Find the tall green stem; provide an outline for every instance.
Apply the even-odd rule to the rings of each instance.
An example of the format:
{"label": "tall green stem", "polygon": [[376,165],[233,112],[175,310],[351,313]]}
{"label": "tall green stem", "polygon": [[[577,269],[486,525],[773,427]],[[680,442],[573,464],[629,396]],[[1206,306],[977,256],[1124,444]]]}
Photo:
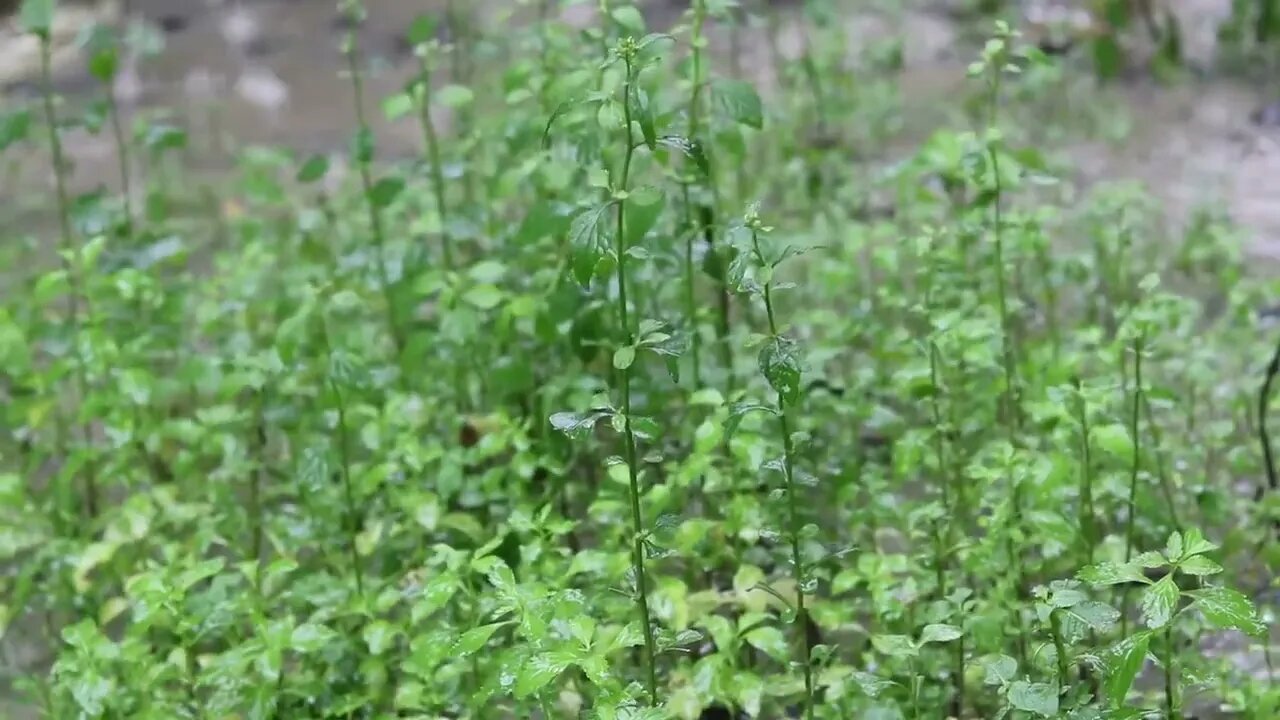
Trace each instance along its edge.
{"label": "tall green stem", "polygon": [[[691,180],[687,175],[682,183],[682,191],[686,230],[685,247],[685,311],[691,339],[690,349],[693,372],[693,387],[701,387],[701,363],[700,359],[701,335],[698,329],[694,261],[694,246],[700,229],[690,196]],[[705,0],[692,0],[693,18],[690,43],[692,72],[690,96],[687,111],[687,135],[690,142],[696,142],[700,128],[700,98],[702,86],[702,55],[706,42],[703,32],[706,16]]]}
{"label": "tall green stem", "polygon": [[1079,492],[1080,500],[1080,508],[1078,521],[1080,541],[1084,555],[1084,566],[1092,565],[1094,556],[1095,528],[1096,518],[1093,499],[1093,478],[1088,408],[1080,380],[1076,378],[1075,385],[1078,417],[1081,429],[1081,472]]}
{"label": "tall green stem", "polygon": [[[61,244],[61,263],[69,285],[68,309],[76,369],[77,406],[86,401],[89,387],[87,365],[81,345],[83,338],[80,313],[80,304],[83,293],[81,279],[80,254],[70,222],[70,207],[65,175],[66,162],[62,146],[54,100],[51,63],[52,48],[48,30],[39,33],[43,105],[54,173]],[[98,516],[98,496],[96,459],[90,454],[85,463],[83,478],[86,514],[91,521]],[[87,423],[81,426],[86,453],[92,442],[92,431]],[[92,313],[88,298],[84,297],[87,315]]]}
{"label": "tall green stem", "polygon": [[[620,370],[622,390],[625,448],[633,529],[632,556],[633,569],[636,577],[636,605],[644,635],[648,693],[652,705],[658,705],[656,665],[656,646],[649,614],[645,570],[644,543],[644,524],[641,508],[636,440],[632,425],[631,366]],[[616,190],[621,197],[617,204],[615,236],[617,262],[616,267],[616,278],[618,286],[618,311],[627,346],[634,345],[634,334],[631,328],[628,309],[625,234],[626,196],[635,143],[632,126],[631,97],[634,77],[632,68],[633,46],[625,41],[622,50],[626,74],[622,89],[626,146],[621,173]]]}
{"label": "tall green stem", "polygon": [[[796,614],[793,624],[794,631],[802,639],[804,651],[802,663],[805,691],[804,710],[806,719],[812,720],[814,716],[813,692],[814,688],[812,662],[812,637],[806,630],[808,619],[805,601],[806,574],[801,547],[801,516],[797,488],[794,478],[794,452],[786,397],[779,391],[777,397],[779,428],[783,446],[783,465],[785,489],[788,500],[788,529],[796,586]],[[764,283],[763,296],[770,335],[776,340],[780,337],[776,321],[772,296],[772,281]],[[760,247],[758,230],[753,226],[752,231],[753,252],[762,267],[767,263]]]}
{"label": "tall green stem", "polygon": [[[1140,468],[1141,442],[1139,431],[1141,415],[1142,360],[1145,338],[1140,331],[1133,342],[1134,366],[1134,386],[1130,424],[1130,431],[1132,447],[1132,460],[1126,510],[1125,553],[1125,563],[1129,562],[1132,557],[1135,540],[1135,532],[1136,498]],[[1129,593],[1127,586],[1122,594],[1121,624],[1122,636],[1127,635]]]}
{"label": "tall green stem", "polygon": [[[355,149],[355,158],[366,203],[378,271],[378,275],[386,306],[386,321],[398,354],[404,352],[405,342],[397,318],[397,312],[387,265],[385,233],[380,209],[376,200],[371,168],[374,150],[374,143],[372,131],[367,121],[364,105],[363,77],[359,65],[359,56],[356,33],[353,29],[347,34],[345,52],[353,89],[357,128],[357,139]],[[354,28],[363,21],[363,9],[359,0],[347,0],[346,7]]]}
{"label": "tall green stem", "polygon": [[445,194],[445,184],[441,162],[441,156],[439,138],[431,114],[431,85],[432,69],[428,49],[420,55],[420,66],[422,75],[421,84],[422,91],[420,119],[425,147],[428,153],[430,166],[432,189],[438,217],[441,228],[441,243],[444,266],[447,271],[452,271],[455,266],[452,240],[448,231],[448,222]]}

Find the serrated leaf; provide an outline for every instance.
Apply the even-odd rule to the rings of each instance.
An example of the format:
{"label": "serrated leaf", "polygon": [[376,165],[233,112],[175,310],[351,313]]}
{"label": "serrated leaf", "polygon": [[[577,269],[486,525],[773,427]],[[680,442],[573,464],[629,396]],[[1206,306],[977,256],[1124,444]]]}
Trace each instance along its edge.
{"label": "serrated leaf", "polygon": [[476,652],[486,644],[498,629],[511,623],[504,621],[480,626],[467,631],[456,640],[452,648],[452,654],[463,658]]}
{"label": "serrated leaf", "polygon": [[557,656],[539,655],[532,658],[520,668],[517,674],[514,693],[517,698],[527,697],[539,691],[562,673],[569,663],[566,659]]}
{"label": "serrated leaf", "polygon": [[726,116],[740,124],[759,130],[763,129],[763,106],[760,98],[755,89],[750,83],[741,80],[719,79],[712,84],[711,95],[714,103]]}
{"label": "serrated leaf", "polygon": [[1218,549],[1218,545],[1204,538],[1203,534],[1198,528],[1190,528],[1185,533],[1183,537],[1183,555],[1189,557],[1200,555]]}
{"label": "serrated leaf", "polygon": [[930,624],[925,626],[922,632],[919,644],[922,645],[930,643],[943,643],[952,641],[960,638],[963,634],[960,628],[953,625],[945,624]]}
{"label": "serrated leaf", "polygon": [[575,278],[582,287],[588,287],[601,257],[608,251],[601,220],[611,203],[607,203],[589,209],[576,216],[569,227],[569,242],[573,255],[573,271]]}
{"label": "serrated leaf", "polygon": [[982,663],[985,671],[984,682],[989,685],[1004,685],[1009,683],[1016,674],[1018,664],[1016,659],[1010,656],[1001,654],[988,659]]}
{"label": "serrated leaf", "polygon": [[1219,629],[1235,629],[1254,637],[1265,637],[1268,628],[1261,621],[1253,604],[1245,595],[1233,589],[1222,587],[1214,587],[1188,593],[1195,599],[1196,606],[1210,623]]}
{"label": "serrated leaf", "polygon": [[1163,627],[1169,623],[1177,606],[1180,595],[1179,590],[1173,579],[1173,575],[1167,575],[1159,581],[1144,590],[1141,600],[1141,607],[1144,620],[1148,627],[1155,629]]}
{"label": "serrated leaf", "polygon": [[1181,562],[1178,566],[1178,570],[1189,575],[1204,576],[1216,574],[1223,571],[1223,567],[1210,559],[1202,555],[1192,555]]}
{"label": "serrated leaf", "polygon": [[1023,681],[1016,681],[1010,685],[1007,698],[1011,706],[1017,709],[1033,713],[1045,717],[1053,717],[1058,713],[1059,703],[1058,694],[1053,686],[1045,683],[1030,683]]}
{"label": "serrated leaf", "polygon": [[1107,670],[1105,684],[1106,695],[1114,706],[1122,706],[1136,676],[1143,666],[1151,636],[1150,632],[1143,631],[1123,639],[1109,650],[1106,660]]}
{"label": "serrated leaf", "polygon": [[761,371],[770,385],[778,395],[781,402],[784,406],[792,405],[799,399],[801,391],[801,372],[799,362],[793,343],[784,338],[775,337],[770,339],[761,350],[758,358]]}
{"label": "serrated leaf", "polygon": [[1119,620],[1121,614],[1118,610],[1105,603],[1094,601],[1084,601],[1060,612],[1075,618],[1096,632],[1109,632]]}
{"label": "serrated leaf", "polygon": [[896,684],[893,681],[881,678],[868,672],[855,670],[850,673],[852,678],[862,692],[869,697],[874,698],[878,697],[884,690]]}
{"label": "serrated leaf", "polygon": [[1077,576],[1081,581],[1094,586],[1106,586],[1130,582],[1150,583],[1140,568],[1132,564],[1121,564],[1104,562],[1083,568]]}

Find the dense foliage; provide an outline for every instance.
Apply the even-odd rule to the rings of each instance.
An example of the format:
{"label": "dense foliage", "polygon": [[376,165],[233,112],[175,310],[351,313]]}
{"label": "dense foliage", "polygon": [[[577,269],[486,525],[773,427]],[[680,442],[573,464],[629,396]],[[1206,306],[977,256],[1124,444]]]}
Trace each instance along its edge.
{"label": "dense foliage", "polygon": [[[799,58],[766,43],[771,82],[760,92],[741,68],[748,30],[728,0],[697,0],[670,34],[651,34],[635,7],[602,1],[601,22],[585,30],[546,20],[486,29],[451,16],[448,47],[429,16],[409,30],[422,73],[381,109],[422,129],[421,160],[381,163],[366,118],[359,116],[346,164],[261,147],[244,153],[232,188],[182,203],[182,129],[156,122],[122,123],[109,93],[119,51],[109,35],[94,36],[89,57],[105,101],[74,118],[53,98],[0,120],[0,147],[42,146],[57,176],[57,268],[19,226],[5,228],[6,286],[0,313],[0,620],[8,642],[49,649],[52,660],[15,684],[43,718],[183,718],[1178,718],[1213,707],[1258,720],[1280,716],[1268,645],[1279,553],[1259,434],[1258,389],[1271,346],[1258,312],[1270,285],[1248,273],[1231,225],[1206,209],[1180,228],[1134,186],[1105,183],[1077,196],[1035,117],[1070,80],[1002,22],[973,53],[966,104],[952,124],[890,163],[903,116],[895,80],[902,48],[891,42],[855,53],[815,2]],[[116,138],[124,193],[68,196],[59,132],[85,122]],[[21,20],[48,45],[52,2],[28,0]],[[361,50],[349,35],[353,104],[362,108]],[[711,30],[729,34],[729,54],[711,53]]]}

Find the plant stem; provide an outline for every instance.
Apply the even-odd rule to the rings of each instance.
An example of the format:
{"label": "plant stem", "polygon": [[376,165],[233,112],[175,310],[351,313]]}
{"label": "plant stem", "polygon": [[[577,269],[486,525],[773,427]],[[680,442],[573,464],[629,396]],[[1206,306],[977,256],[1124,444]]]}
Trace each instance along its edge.
{"label": "plant stem", "polygon": [[1165,626],[1164,688],[1165,704],[1165,719],[1170,720],[1181,720],[1181,714],[1178,707],[1177,698],[1177,679],[1175,646],[1172,622]]}
{"label": "plant stem", "polygon": [[1081,382],[1078,377],[1074,380],[1077,403],[1077,409],[1081,430],[1081,473],[1079,490],[1081,506],[1078,520],[1080,539],[1084,555],[1084,566],[1091,565],[1094,557],[1095,527],[1096,517],[1094,512],[1093,493],[1093,481],[1090,436],[1087,402],[1083,394]]}
{"label": "plant stem", "polygon": [[[1140,331],[1133,342],[1134,366],[1134,382],[1135,388],[1133,392],[1130,431],[1133,450],[1129,487],[1126,510],[1125,551],[1124,559],[1126,563],[1131,560],[1135,538],[1136,497],[1140,467],[1141,443],[1139,432],[1141,412],[1142,356],[1145,337]],[[1129,593],[1126,585],[1122,593],[1121,625],[1123,638],[1127,633]]]}
{"label": "plant stem", "polygon": [[[788,404],[783,394],[779,391],[777,397],[779,428],[783,445],[783,464],[785,488],[788,500],[788,520],[792,559],[796,584],[797,611],[793,624],[794,631],[803,639],[804,656],[802,660],[805,690],[805,717],[812,720],[814,716],[812,654],[813,649],[810,634],[805,630],[808,618],[805,603],[805,592],[806,574],[801,549],[801,518],[796,484],[794,480],[794,453],[788,414]],[[779,336],[772,299],[772,280],[764,284],[763,295],[769,332],[776,342]],[[761,266],[766,264],[759,242],[759,232],[753,227],[752,232],[753,250]]]}
{"label": "plant stem", "polygon": [[[686,230],[684,267],[685,279],[685,312],[690,334],[690,346],[694,388],[701,387],[701,363],[700,359],[701,335],[698,328],[694,260],[694,248],[699,228],[690,196],[690,179],[686,176],[682,184],[682,191]],[[705,0],[692,0],[693,19],[691,33],[691,53],[692,75],[690,96],[687,109],[687,137],[690,142],[697,142],[700,120],[702,77],[702,55],[705,42],[703,30],[706,19]]]}
{"label": "plant stem", "polygon": [[[80,271],[80,254],[70,222],[70,205],[66,186],[65,169],[66,165],[54,102],[51,62],[51,41],[47,31],[39,34],[43,106],[48,133],[54,174],[61,244],[61,264],[70,288],[68,303],[69,321],[75,350],[77,407],[86,402],[89,388],[87,364],[81,346],[83,335],[80,314],[80,303],[83,292]],[[98,495],[96,461],[91,452],[85,463],[83,479],[87,520],[94,520],[98,514]],[[81,428],[87,453],[92,443],[92,430],[86,422]],[[92,315],[89,299],[85,297],[86,314]]]}
{"label": "plant stem", "polygon": [[117,151],[118,170],[120,175],[122,199],[124,206],[126,234],[132,235],[133,221],[131,182],[129,167],[129,154],[128,145],[125,138],[119,108],[112,85],[108,82],[105,95],[110,122]]}
{"label": "plant stem", "polygon": [[441,162],[441,154],[438,134],[431,116],[431,82],[432,70],[429,56],[425,53],[420,56],[420,64],[422,75],[421,85],[422,90],[420,119],[424,138],[424,143],[429,155],[432,189],[437,212],[441,228],[441,242],[444,266],[446,271],[452,271],[454,267],[454,255],[452,241],[448,231],[445,184]]}
{"label": "plant stem", "polygon": [[1060,614],[1060,610],[1056,609],[1050,612],[1050,627],[1055,650],[1057,670],[1058,689],[1060,694],[1066,688],[1069,682],[1069,669],[1067,653],[1063,637]]}
{"label": "plant stem", "polygon": [[[644,635],[647,688],[651,705],[658,705],[655,641],[649,615],[645,570],[644,543],[644,522],[641,508],[636,440],[632,425],[631,370],[630,366],[620,371],[622,389],[625,448],[633,529],[632,561],[636,579],[636,604]],[[626,200],[622,198],[617,205],[615,240],[617,257],[616,276],[619,291],[618,310],[627,346],[634,345],[634,338],[628,314],[625,226]],[[632,158],[635,146],[632,127],[631,103],[632,83],[634,78],[630,54],[624,52],[625,76],[622,88],[626,144],[622,169],[617,190],[624,195],[627,191]]]}
{"label": "plant stem", "polygon": [[[381,287],[386,305],[386,321],[398,355],[404,351],[405,343],[397,318],[397,312],[387,265],[385,233],[381,213],[374,196],[374,185],[371,168],[374,142],[372,131],[367,121],[364,105],[364,95],[362,75],[359,66],[359,55],[355,29],[347,33],[345,53],[352,84],[357,125],[357,134],[355,158],[362,187],[365,198]],[[363,10],[359,0],[347,0],[347,10],[354,28],[363,21]]]}

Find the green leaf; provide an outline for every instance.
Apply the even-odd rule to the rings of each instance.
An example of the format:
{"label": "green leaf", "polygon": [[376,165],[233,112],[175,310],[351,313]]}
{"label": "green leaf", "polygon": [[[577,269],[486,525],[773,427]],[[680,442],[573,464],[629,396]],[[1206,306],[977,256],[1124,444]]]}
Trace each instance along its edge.
{"label": "green leaf", "polygon": [[434,13],[421,13],[411,23],[406,34],[407,39],[413,44],[417,45],[425,43],[434,38],[438,22]]}
{"label": "green leaf", "polygon": [[28,138],[31,126],[31,113],[27,110],[18,110],[0,116],[0,152],[4,151],[13,144]]}
{"label": "green leaf", "polygon": [[852,678],[862,692],[869,697],[874,698],[879,696],[882,692],[895,684],[893,681],[884,679],[867,672],[854,670],[850,674]]}
{"label": "green leaf", "polygon": [[1233,589],[1222,587],[1213,587],[1188,593],[1194,598],[1196,607],[1202,612],[1208,622],[1218,628],[1227,629],[1235,629],[1254,637],[1265,637],[1268,628],[1261,621],[1253,604],[1245,595]]}
{"label": "green leaf", "polygon": [[638,9],[630,5],[624,5],[619,7],[612,9],[610,13],[614,21],[626,31],[637,36],[643,35],[645,31],[645,21]]}
{"label": "green leaf", "polygon": [[527,697],[539,691],[562,673],[569,664],[569,660],[553,655],[537,655],[523,665],[517,674],[514,693],[517,698]]}
{"label": "green leaf", "polygon": [[316,623],[305,623],[296,627],[290,635],[290,648],[296,651],[305,654],[317,651],[337,637],[336,633],[326,626]]}
{"label": "green leaf", "polygon": [[1187,558],[1178,565],[1178,570],[1189,575],[1204,576],[1216,574],[1223,571],[1223,567],[1210,559],[1202,555],[1194,555]]}
{"label": "green leaf", "polygon": [[778,396],[783,406],[793,405],[799,398],[801,393],[801,371],[793,342],[781,337],[773,337],[762,348],[758,358],[761,371]]}
{"label": "green leaf", "polygon": [[788,647],[785,634],[780,628],[772,626],[760,626],[746,634],[744,640],[749,644],[767,655],[780,662],[786,662],[790,656],[790,651]]}
{"label": "green leaf", "polygon": [[1150,582],[1140,568],[1133,564],[1120,564],[1104,562],[1086,567],[1079,572],[1077,576],[1083,582],[1096,586],[1106,586],[1131,582],[1137,582],[1146,584]]}
{"label": "green leaf", "polygon": [[1164,577],[1153,585],[1145,589],[1141,599],[1141,607],[1143,616],[1147,626],[1153,629],[1161,628],[1169,623],[1177,606],[1180,595],[1179,590],[1173,579],[1173,574]]}
{"label": "green leaf", "polygon": [[19,24],[25,32],[47,37],[51,28],[56,4],[55,0],[23,0],[19,14]]}
{"label": "green leaf", "polygon": [[688,158],[694,161],[695,165],[704,177],[710,176],[710,165],[709,160],[701,143],[682,136],[668,135],[657,139],[658,145],[679,151]]}
{"label": "green leaf", "polygon": [[1111,606],[1101,602],[1093,601],[1084,601],[1061,611],[1066,615],[1077,619],[1096,632],[1107,632],[1113,628],[1120,618],[1120,612]]}
{"label": "green leaf", "polygon": [[959,627],[947,624],[930,624],[925,626],[922,632],[919,644],[922,645],[930,643],[943,643],[952,641],[961,638],[963,634]]}
{"label": "green leaf", "polygon": [[1122,460],[1131,461],[1134,453],[1134,446],[1126,426],[1116,423],[1092,427],[1090,433],[1090,441],[1092,445],[1101,449],[1109,455]]}
{"label": "green leaf", "polygon": [[1151,636],[1150,631],[1142,631],[1120,641],[1110,649],[1105,660],[1107,668],[1105,686],[1106,695],[1114,706],[1122,706],[1134,680],[1144,663]]}
{"label": "green leaf", "polygon": [[298,170],[296,176],[297,181],[303,183],[312,183],[324,177],[328,172],[330,166],[329,159],[324,155],[317,154],[308,158]]}
{"label": "green leaf", "polygon": [[483,284],[472,287],[464,293],[463,298],[467,303],[481,310],[490,310],[502,303],[507,296],[500,288],[490,284]]}
{"label": "green leaf", "polygon": [[567,412],[561,412],[551,415],[549,419],[553,428],[572,437],[580,438],[589,433],[600,419],[606,415],[604,413],[594,412],[582,414]]}
{"label": "green leaf", "polygon": [[398,632],[394,627],[384,620],[376,620],[365,627],[361,634],[369,650],[370,654],[375,656],[380,655],[392,645]]}
{"label": "green leaf", "polygon": [[643,193],[637,192],[626,200],[625,232],[626,238],[626,246],[630,247],[638,243],[653,228],[665,207],[665,196],[660,194]]}
{"label": "green leaf", "polygon": [[1017,660],[1010,656],[1001,654],[987,659],[983,664],[985,671],[984,682],[989,685],[1004,685],[1009,683],[1015,675],[1018,665]]}
{"label": "green leaf", "polygon": [[875,649],[883,654],[895,657],[909,657],[917,654],[917,648],[911,638],[905,635],[889,634],[891,635],[875,635],[870,638]]}
{"label": "green leaf", "polygon": [[383,101],[382,106],[383,114],[388,121],[394,121],[408,114],[413,111],[415,103],[413,97],[407,92],[399,92],[389,96]]}
{"label": "green leaf", "polygon": [[378,180],[371,189],[369,197],[371,203],[377,208],[384,208],[390,205],[400,194],[405,186],[405,180],[397,176],[390,176]]}
{"label": "green leaf", "polygon": [[1054,687],[1045,683],[1030,683],[1023,681],[1016,681],[1010,685],[1007,697],[1009,702],[1014,708],[1033,713],[1045,717],[1054,717],[1058,712],[1059,704],[1058,694]]}
{"label": "green leaf", "polygon": [[435,97],[445,106],[455,108],[461,107],[472,102],[474,98],[474,92],[469,88],[465,86],[454,84],[449,84],[440,89]]}
{"label": "green leaf", "polygon": [[1198,528],[1192,528],[1187,530],[1183,538],[1183,554],[1188,557],[1200,555],[1218,549],[1218,545],[1204,538],[1203,534]]}
{"label": "green leaf", "polygon": [[761,100],[755,89],[750,83],[738,80],[720,79],[712,83],[711,92],[713,101],[727,117],[743,125],[759,130],[763,128],[763,108]]}
{"label": "green leaf", "polygon": [[569,227],[569,242],[573,257],[573,274],[580,285],[585,288],[589,286],[601,257],[609,252],[601,219],[612,203],[606,203],[587,210],[576,216]]}
{"label": "green leaf", "polygon": [[473,654],[486,644],[498,629],[511,623],[508,621],[503,621],[480,626],[467,631],[460,636],[452,647],[452,653],[456,656],[463,657]]}
{"label": "green leaf", "polygon": [[648,95],[638,87],[635,91],[634,118],[640,126],[644,141],[651,152],[656,149],[657,139],[654,118]]}
{"label": "green leaf", "polygon": [[614,368],[621,370],[627,370],[633,364],[636,353],[636,349],[634,345],[629,345],[618,348],[615,352],[612,361]]}

